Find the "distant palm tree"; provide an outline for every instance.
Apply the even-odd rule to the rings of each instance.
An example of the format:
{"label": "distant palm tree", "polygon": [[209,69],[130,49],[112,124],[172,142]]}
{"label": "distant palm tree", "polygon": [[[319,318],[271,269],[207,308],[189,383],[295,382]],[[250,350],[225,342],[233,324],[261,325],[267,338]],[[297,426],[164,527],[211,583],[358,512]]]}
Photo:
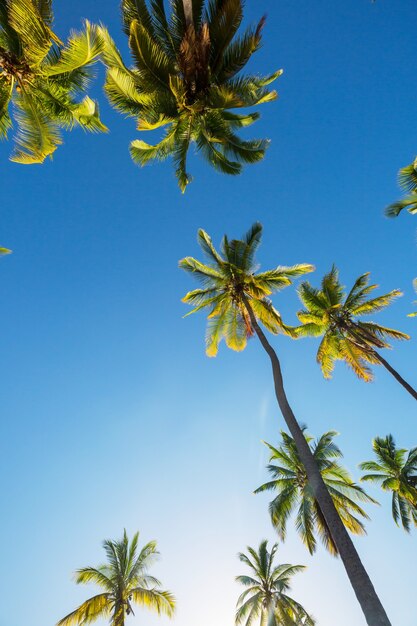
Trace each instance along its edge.
{"label": "distant palm tree", "polygon": [[172,156],[180,189],[184,191],[191,178],[187,170],[187,154],[192,143],[211,166],[226,174],[239,174],[243,163],[253,163],[263,158],[268,142],[264,140],[243,140],[235,133],[238,129],[248,126],[258,119],[259,113],[235,113],[234,109],[247,108],[276,99],[277,94],[266,87],[280,75],[280,70],[267,77],[239,74],[253,54],[260,46],[263,18],[255,28],[249,28],[242,36],[236,36],[243,17],[243,0],[193,0],[171,0],[171,16],[167,16],[163,0],[122,0],[122,14],[124,29],[129,38],[129,45],[134,61],[134,67],[128,68],[108,34],[104,33],[105,46],[104,59],[108,69],[105,90],[111,104],[123,114],[138,119],[138,131],[149,131],[165,126],[165,133],[161,141],[154,146],[137,139],[130,144],[130,152],[133,160],[142,166],[152,160],[162,160]]}
{"label": "distant palm tree", "polygon": [[206,337],[206,351],[209,356],[216,356],[219,342],[224,338],[227,346],[234,350],[244,350],[248,338],[256,333],[271,362],[276,398],[282,414],[295,443],[313,490],[340,554],[351,583],[369,626],[390,626],[390,622],[326,487],[315,459],[287,399],[279,358],[262,329],[261,324],[274,333],[294,334],[294,330],[284,324],[279,314],[269,299],[269,295],[290,284],[293,278],[311,271],[313,266],[305,264],[288,267],[280,267],[264,272],[257,272],[255,255],[261,239],[262,226],[257,222],[241,240],[229,240],[226,235],[222,240],[221,253],[216,250],[208,234],[200,228],[197,239],[209,263],[203,263],[191,257],[184,258],[179,264],[181,268],[193,274],[203,287],[187,293],[183,301],[194,306],[193,312],[208,308],[208,323]]}
{"label": "distant palm tree", "polygon": [[[279,462],[267,466],[273,479],[256,489],[255,493],[271,490],[278,493],[269,506],[272,523],[281,539],[285,541],[288,518],[296,511],[295,525],[298,533],[311,554],[316,551],[316,534],[318,534],[323,544],[331,554],[338,555],[338,549],[310,483],[293,438],[281,430],[282,443],[276,448],[267,443],[271,453],[270,461]],[[354,534],[360,535],[365,534],[364,526],[358,516],[369,520],[367,515],[358,502],[375,502],[361,487],[354,483],[348,471],[337,462],[343,455],[332,439],[338,434],[330,430],[313,443],[313,437],[305,433],[305,438],[311,449],[323,479],[341,519],[346,528]]]}
{"label": "distant palm tree", "polygon": [[75,583],[92,583],[102,588],[103,592],[88,599],[74,611],[59,621],[56,626],[67,626],[86,625],[100,618],[108,619],[111,626],[124,626],[125,616],[133,613],[133,603],[155,611],[159,614],[164,613],[171,617],[175,608],[175,600],[172,594],[167,591],[160,590],[161,583],[155,578],[148,574],[148,569],[159,554],[156,549],[156,541],[148,542],[138,553],[138,539],[139,533],[134,534],[130,544],[125,530],[121,541],[106,540],[102,543],[107,557],[107,563],[96,567],[86,567],[76,571]]}
{"label": "distant palm tree", "polygon": [[65,47],[51,29],[53,17],[51,0],[3,0],[0,4],[0,138],[6,137],[11,126],[10,104],[13,103],[14,118],[17,125],[16,148],[10,160],[22,163],[39,163],[52,154],[61,142],[60,128],[69,129],[77,125],[88,131],[105,131],[106,127],[100,122],[97,104],[87,96],[78,102],[78,97],[84,95],[91,75],[90,68],[101,53],[101,42],[96,27],[86,21],[84,31],[72,34]]}
{"label": "distant palm tree", "polygon": [[373,472],[363,476],[361,480],[378,484],[384,491],[392,492],[392,515],[396,524],[400,522],[405,530],[409,533],[412,523],[417,527],[417,447],[409,450],[396,448],[394,437],[390,434],[384,438],[376,437],[373,441],[373,450],[378,460],[364,462],[359,465],[361,470]]}
{"label": "distant palm tree", "polygon": [[247,550],[249,554],[239,553],[239,559],[251,569],[251,575],[236,576],[236,581],[244,585],[246,589],[240,596],[237,603],[237,609],[235,621],[236,625],[251,626],[256,619],[261,626],[314,626],[315,621],[300,604],[287,594],[290,589],[290,583],[293,575],[304,570],[305,566],[285,564],[273,565],[274,557],[279,545],[275,543],[269,553],[267,546],[267,540],[262,540],[257,551],[248,546]]}
{"label": "distant palm tree", "polygon": [[339,280],[338,270],[334,265],[332,270],[324,276],[320,289],[312,287],[308,282],[303,282],[297,291],[305,309],[298,312],[298,318],[304,324],[298,328],[298,335],[323,336],[317,352],[317,361],[320,365],[325,378],[331,377],[336,360],[344,360],[359,378],[367,382],[372,380],[373,376],[368,364],[382,364],[407,391],[417,400],[417,392],[382,356],[376,349],[389,348],[388,338],[399,339],[410,339],[407,334],[372,322],[362,321],[361,317],[377,312],[385,308],[397,297],[403,294],[397,289],[386,294],[373,298],[367,297],[378,285],[369,285],[369,272],[358,277],[347,296]]}
{"label": "distant palm tree", "polygon": [[401,188],[407,195],[402,199],[389,205],[386,209],[386,215],[389,217],[397,217],[401,211],[405,209],[412,214],[417,214],[417,157],[413,162],[400,170],[398,174],[398,181]]}

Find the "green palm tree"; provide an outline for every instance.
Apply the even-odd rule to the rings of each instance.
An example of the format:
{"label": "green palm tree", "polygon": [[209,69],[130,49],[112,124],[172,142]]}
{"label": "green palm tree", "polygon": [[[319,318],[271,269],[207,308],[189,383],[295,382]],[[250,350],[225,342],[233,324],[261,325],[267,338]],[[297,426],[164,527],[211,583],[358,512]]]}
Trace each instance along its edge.
{"label": "green palm tree", "polygon": [[148,574],[148,570],[159,554],[156,548],[156,541],[148,542],[138,553],[138,541],[139,533],[135,534],[130,543],[125,529],[122,540],[117,541],[109,540],[104,541],[103,545],[107,559],[107,563],[96,567],[87,567],[77,570],[75,580],[77,584],[85,584],[92,583],[102,588],[103,592],[88,599],[76,609],[58,622],[56,626],[67,626],[86,625],[100,618],[108,619],[111,626],[124,626],[126,615],[134,614],[132,605],[136,604],[157,612],[172,616],[175,608],[175,599],[171,593],[160,589],[161,583],[155,578]]}
{"label": "green palm tree", "polygon": [[187,154],[192,143],[209,164],[221,172],[234,175],[239,174],[244,163],[253,163],[263,158],[268,142],[264,140],[243,140],[237,135],[238,130],[255,122],[259,116],[257,112],[239,114],[234,110],[253,106],[276,99],[277,94],[266,87],[279,76],[281,70],[267,77],[247,76],[240,73],[254,52],[259,48],[264,19],[238,37],[237,33],[243,17],[242,0],[215,0],[171,1],[171,15],[167,16],[163,0],[122,0],[123,29],[128,36],[134,67],[128,68],[108,34],[104,33],[105,46],[104,59],[108,69],[105,90],[111,104],[123,114],[136,118],[138,131],[150,131],[165,126],[163,138],[154,146],[139,139],[132,142],[130,148],[132,159],[141,166],[152,160],[162,160],[172,156],[180,189],[184,191],[191,178],[187,171]]}
{"label": "green palm tree", "polygon": [[417,157],[412,163],[401,169],[398,174],[398,181],[401,188],[407,195],[402,199],[388,206],[385,211],[388,217],[395,217],[399,215],[402,210],[406,209],[410,214],[417,214]]}
{"label": "green palm tree", "polygon": [[317,352],[317,359],[325,378],[331,378],[336,360],[343,360],[355,373],[360,378],[367,382],[372,381],[373,375],[369,365],[382,364],[407,391],[417,400],[417,393],[383,357],[376,349],[390,348],[388,340],[392,338],[401,340],[410,338],[407,334],[369,321],[364,321],[360,318],[382,310],[402,293],[397,289],[386,294],[372,298],[367,297],[378,285],[369,285],[369,272],[358,277],[347,296],[339,280],[338,271],[334,265],[332,270],[324,276],[320,289],[312,287],[308,282],[303,282],[298,290],[299,296],[305,308],[297,313],[302,325],[297,329],[298,335],[323,336]]}
{"label": "green palm tree", "polygon": [[236,625],[251,626],[255,620],[259,620],[260,626],[314,626],[315,621],[300,604],[286,593],[290,590],[291,576],[304,570],[305,566],[285,564],[274,565],[274,557],[279,545],[275,543],[269,553],[267,546],[268,541],[264,540],[260,543],[258,550],[247,546],[248,555],[239,552],[239,559],[251,569],[251,575],[236,576],[236,581],[247,587],[238,599],[235,621]]}
{"label": "green palm tree", "polygon": [[412,523],[417,527],[417,447],[410,450],[397,448],[393,436],[390,434],[384,438],[376,437],[373,441],[373,449],[377,460],[364,462],[359,465],[361,470],[372,472],[363,476],[360,480],[378,484],[384,491],[392,492],[392,515],[396,524],[400,522],[405,530],[409,533]]}
{"label": "green palm tree", "polygon": [[106,127],[100,121],[97,103],[86,96],[79,102],[79,97],[85,94],[91,75],[91,66],[101,54],[102,43],[97,28],[86,21],[83,32],[73,32],[65,46],[51,29],[53,18],[51,0],[3,0],[0,4],[0,138],[6,138],[12,124],[10,111],[12,103],[17,131],[15,135],[16,146],[10,160],[22,163],[39,163],[52,154],[62,141],[60,129],[70,129],[74,126],[79,126],[88,131],[105,131]]}
{"label": "green palm tree", "polygon": [[272,293],[290,284],[293,278],[311,271],[313,266],[305,264],[288,267],[280,267],[264,272],[257,273],[255,254],[261,240],[262,226],[257,222],[241,240],[230,240],[224,236],[220,253],[215,249],[208,234],[200,229],[198,233],[198,241],[209,262],[203,263],[191,257],[184,258],[179,264],[181,268],[193,274],[203,287],[190,292],[182,300],[194,306],[193,313],[202,309],[208,309],[208,324],[206,336],[207,355],[216,356],[218,345],[223,337],[230,349],[241,350],[245,347],[248,338],[256,333],[271,362],[276,398],[282,414],[295,443],[313,490],[324,516],[369,626],[390,626],[390,622],[323,481],[319,468],[286,396],[279,358],[262,329],[260,324],[273,333],[281,332],[292,335],[294,331],[283,323],[279,314],[268,298]]}
{"label": "green palm tree", "polygon": [[[323,544],[330,553],[337,556],[338,549],[317,499],[313,491],[293,438],[281,430],[282,443],[276,448],[266,443],[271,452],[270,461],[278,462],[268,465],[268,470],[272,477],[271,481],[260,486],[255,493],[271,490],[278,493],[269,506],[271,521],[281,540],[285,541],[288,519],[296,510],[295,525],[298,533],[311,554],[315,553],[317,545],[316,534],[320,537]],[[314,442],[312,436],[304,434],[306,440],[309,445],[324,482],[331,496],[336,509],[345,527],[352,533],[358,535],[365,535],[365,528],[360,518],[369,519],[359,502],[375,502],[361,487],[354,483],[349,472],[337,462],[343,455],[332,439],[339,433],[330,430]]]}

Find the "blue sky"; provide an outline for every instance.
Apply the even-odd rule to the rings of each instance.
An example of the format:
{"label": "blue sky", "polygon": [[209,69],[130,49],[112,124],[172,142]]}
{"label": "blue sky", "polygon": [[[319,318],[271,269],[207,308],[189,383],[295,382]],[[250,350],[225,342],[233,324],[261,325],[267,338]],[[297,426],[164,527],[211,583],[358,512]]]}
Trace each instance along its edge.
{"label": "blue sky", "polygon": [[[29,168],[8,162],[11,144],[1,144],[4,172],[0,195],[0,244],[13,249],[13,255],[0,260],[2,421],[0,442],[3,544],[0,577],[4,599],[1,626],[51,626],[95,590],[75,586],[70,575],[78,567],[102,561],[101,540],[140,530],[143,542],[156,537],[163,557],[154,571],[178,597],[178,626],[214,626],[232,624],[238,590],[233,577],[243,572],[235,554],[265,538],[276,540],[267,513],[268,498],[251,493],[266,477],[267,453],[260,440],[275,442],[283,422],[274,403],[268,359],[254,339],[242,355],[222,349],[215,360],[204,355],[204,315],[182,319],[187,309],[179,300],[195,283],[176,268],[180,257],[199,254],[196,230],[203,226],[218,244],[223,233],[238,237],[257,219],[265,226],[259,261],[263,268],[308,261],[318,267],[310,282],[316,283],[335,261],[346,285],[367,270],[385,291],[400,287],[406,294],[378,319],[413,336],[386,356],[415,385],[416,323],[405,315],[413,309],[417,222],[407,214],[393,221],[383,217],[383,207],[399,196],[395,172],[414,158],[417,149],[416,118],[417,89],[414,78],[416,3],[412,0],[247,1],[247,22],[268,14],[263,47],[253,60],[252,70],[267,73],[283,66],[284,73],[277,83],[280,99],[261,108],[262,119],[250,129],[250,135],[272,138],[265,162],[249,167],[239,179],[220,176],[194,156],[189,164],[195,180],[184,195],[179,193],[170,163],[139,169],[129,160],[128,142],[138,136],[134,123],[112,112],[101,93],[102,69],[93,89],[111,133],[92,137],[77,131],[67,136],[51,162]],[[371,438],[392,432],[402,447],[417,446],[416,408],[412,399],[380,368],[373,384],[363,384],[340,363],[331,382],[324,381],[315,362],[316,342],[273,339],[282,360],[288,394],[296,414],[315,435],[336,428],[346,464],[357,478],[356,464],[370,457]],[[367,537],[354,540],[394,625],[413,626],[416,615],[412,605],[401,599],[412,594],[415,579],[416,533],[406,536],[390,519],[389,498],[372,491],[383,506],[372,508]],[[295,579],[293,593],[323,626],[365,625],[340,562],[320,550],[312,560],[292,529],[277,555],[285,562],[307,564],[309,569]],[[126,51],[117,2],[55,2],[56,29],[62,37],[84,17],[107,24],[121,48]],[[273,300],[288,322],[294,324],[299,301],[292,287]],[[128,623],[149,626],[166,623],[140,610]]]}

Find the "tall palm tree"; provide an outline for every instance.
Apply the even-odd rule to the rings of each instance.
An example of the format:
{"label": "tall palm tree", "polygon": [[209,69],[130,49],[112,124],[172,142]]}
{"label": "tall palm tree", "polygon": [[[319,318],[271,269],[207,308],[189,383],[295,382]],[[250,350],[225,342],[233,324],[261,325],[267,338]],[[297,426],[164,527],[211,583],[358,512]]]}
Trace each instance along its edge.
{"label": "tall palm tree", "polygon": [[347,296],[339,280],[338,270],[334,265],[330,272],[324,276],[320,289],[313,287],[307,282],[303,282],[298,290],[299,296],[305,308],[297,313],[302,325],[298,329],[298,335],[323,336],[317,352],[317,361],[320,365],[325,378],[331,377],[336,360],[344,360],[359,378],[367,382],[372,381],[373,377],[369,364],[382,364],[406,390],[417,400],[417,393],[383,357],[377,349],[389,348],[388,339],[410,339],[407,334],[381,325],[374,322],[364,321],[360,317],[377,312],[385,308],[397,297],[403,294],[397,289],[386,294],[372,298],[367,297],[378,285],[369,285],[369,272],[358,277]]}
{"label": "tall palm tree", "polygon": [[234,175],[239,174],[244,163],[253,163],[263,158],[268,143],[265,139],[243,140],[235,133],[238,129],[248,126],[258,119],[259,113],[235,113],[235,109],[252,107],[275,99],[277,94],[266,87],[280,75],[280,71],[266,77],[241,75],[241,71],[260,44],[264,18],[253,28],[249,28],[242,36],[236,36],[243,17],[243,0],[193,0],[192,4],[182,0],[171,0],[171,15],[167,16],[163,0],[122,0],[123,23],[134,62],[134,67],[127,67],[115,45],[106,32],[103,36],[105,41],[104,60],[107,66],[105,90],[111,104],[123,114],[136,118],[138,131],[149,131],[165,126],[163,138],[155,146],[138,139],[131,142],[130,149],[132,159],[141,166],[152,160],[162,160],[172,156],[179,185],[183,192],[191,179],[187,171],[187,154],[192,143],[209,164],[221,172]]}
{"label": "tall palm tree", "polygon": [[304,570],[305,566],[286,564],[274,565],[275,554],[279,546],[275,543],[269,553],[266,540],[262,540],[257,551],[248,545],[247,550],[249,554],[239,553],[239,559],[249,567],[252,575],[241,575],[236,577],[236,581],[244,585],[247,589],[238,597],[235,621],[236,625],[251,626],[255,620],[259,620],[260,626],[314,626],[315,621],[300,604],[286,593],[290,590],[291,576]]}
{"label": "tall palm tree", "polygon": [[394,437],[390,434],[384,438],[376,437],[373,441],[373,449],[377,460],[364,462],[359,465],[360,469],[372,473],[363,476],[360,480],[378,484],[384,491],[392,492],[392,515],[396,524],[400,522],[405,530],[409,533],[412,523],[417,527],[417,447],[410,450],[396,448]]}
{"label": "tall palm tree", "polygon": [[79,97],[84,95],[91,76],[91,66],[101,53],[101,40],[96,27],[86,21],[83,32],[73,32],[65,46],[51,29],[53,18],[51,0],[3,0],[0,4],[0,138],[6,138],[12,123],[10,109],[12,104],[17,131],[15,138],[16,146],[10,160],[22,163],[39,163],[52,154],[62,141],[60,128],[70,129],[74,126],[79,126],[88,131],[105,131],[106,127],[100,121],[97,103],[86,96],[79,102]]}
{"label": "tall palm tree", "polygon": [[[278,493],[269,506],[272,523],[281,539],[285,541],[288,518],[296,511],[295,525],[298,533],[311,554],[316,551],[316,533],[330,553],[337,556],[338,549],[317,499],[313,492],[306,472],[293,438],[281,430],[282,443],[276,448],[266,442],[271,452],[270,460],[279,463],[268,465],[268,470],[272,477],[271,481],[264,484],[254,491],[256,493],[271,490]],[[337,432],[330,431],[323,434],[317,441],[313,442],[313,437],[305,433],[305,438],[310,447],[324,482],[331,496],[336,509],[344,525],[351,533],[359,535],[365,534],[364,525],[358,517],[369,518],[358,502],[375,502],[361,487],[354,483],[348,471],[337,462],[343,455],[333,440]]]}
{"label": "tall palm tree", "polygon": [[417,214],[417,157],[412,163],[401,169],[398,174],[398,181],[401,188],[407,195],[402,199],[388,206],[385,211],[388,217],[395,217],[399,215],[402,210],[406,209],[410,214]]}
{"label": "tall palm tree", "polygon": [[260,324],[274,333],[281,332],[292,334],[293,330],[283,324],[280,316],[267,297],[275,291],[292,283],[293,277],[312,271],[313,266],[305,264],[288,267],[281,267],[256,274],[255,254],[261,240],[262,226],[257,222],[241,240],[230,240],[224,236],[220,253],[215,249],[208,234],[200,229],[198,233],[198,240],[208,263],[203,263],[191,257],[184,258],[179,264],[181,268],[194,274],[203,287],[190,292],[182,300],[194,306],[193,312],[204,308],[208,309],[208,325],[206,339],[208,356],[215,356],[219,341],[224,337],[228,346],[235,350],[241,350],[245,347],[248,336],[257,335],[271,362],[276,398],[282,414],[296,445],[313,491],[322,511],[369,626],[390,626],[390,622],[325,485],[314,457],[287,399],[279,359],[263,331]]}
{"label": "tall palm tree", "polygon": [[56,626],[67,626],[86,625],[100,618],[108,619],[111,626],[124,626],[126,615],[134,614],[132,605],[136,604],[155,611],[159,614],[163,613],[171,617],[175,608],[175,599],[171,593],[160,589],[161,583],[155,578],[148,574],[148,570],[159,554],[156,548],[156,541],[148,542],[138,553],[138,541],[139,533],[135,534],[130,543],[125,529],[122,539],[118,541],[106,540],[103,544],[107,559],[107,563],[96,567],[87,567],[77,570],[75,580],[77,584],[81,583],[85,584],[92,583],[102,588],[103,592],[88,599],[76,609],[58,622]]}

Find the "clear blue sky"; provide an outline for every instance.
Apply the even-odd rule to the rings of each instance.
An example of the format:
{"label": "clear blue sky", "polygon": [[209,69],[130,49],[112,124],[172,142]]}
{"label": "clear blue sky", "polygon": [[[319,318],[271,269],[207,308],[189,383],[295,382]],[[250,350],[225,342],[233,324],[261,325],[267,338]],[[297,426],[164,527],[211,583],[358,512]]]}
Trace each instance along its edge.
{"label": "clear blue sky", "polygon": [[[275,539],[267,513],[268,498],[251,494],[266,477],[263,439],[275,443],[282,421],[274,402],[268,361],[255,339],[241,355],[222,349],[215,360],[204,357],[204,315],[183,319],[186,309],[179,298],[195,284],[177,269],[178,258],[199,254],[195,231],[204,226],[217,243],[224,233],[239,237],[256,219],[264,224],[264,239],[258,258],[264,268],[299,262],[313,262],[318,269],[310,280],[317,282],[335,261],[346,284],[367,270],[384,291],[400,287],[406,294],[378,319],[413,335],[413,340],[398,346],[387,357],[415,385],[417,321],[405,316],[413,307],[412,278],[417,275],[416,220],[407,215],[391,221],[383,217],[383,206],[398,197],[395,172],[417,154],[417,90],[415,76],[417,6],[414,0],[279,0],[247,0],[248,22],[268,13],[263,49],[254,58],[252,69],[266,73],[283,66],[285,72],[278,84],[280,100],[262,107],[262,120],[250,129],[252,136],[268,136],[273,140],[264,163],[248,167],[240,178],[227,178],[213,172],[197,158],[190,160],[195,180],[182,197],[169,162],[139,170],[130,160],[127,143],[138,136],[133,120],[126,121],[110,110],[101,92],[102,69],[93,90],[111,134],[92,137],[76,130],[48,163],[40,167],[19,166],[6,161],[12,146],[2,143],[3,181],[0,190],[0,245],[12,248],[14,254],[1,260],[1,437],[2,548],[0,578],[3,600],[1,626],[51,626],[95,590],[74,585],[70,574],[78,567],[102,561],[101,540],[140,530],[144,541],[156,537],[163,557],[154,571],[178,597],[177,626],[231,626],[238,589],[233,578],[243,570],[235,554],[264,538]],[[314,359],[316,342],[279,338],[274,342],[282,358],[289,397],[299,418],[316,434],[335,428],[348,465],[357,478],[356,464],[370,457],[371,437],[392,432],[401,446],[417,445],[416,403],[382,370],[372,385],[361,383],[340,363],[331,382],[324,381]],[[380,496],[381,508],[373,507],[367,537],[355,543],[395,626],[415,626],[414,592],[417,534],[405,535],[390,519],[389,498]],[[296,578],[293,593],[324,626],[365,626],[341,564],[320,550],[311,560],[292,529],[278,553],[283,562],[304,563],[309,569]],[[116,0],[55,2],[57,32],[63,36],[84,17],[107,24],[121,47],[126,51]],[[274,299],[287,321],[293,324],[298,304],[294,288]],[[129,624],[166,624],[140,610]]]}

